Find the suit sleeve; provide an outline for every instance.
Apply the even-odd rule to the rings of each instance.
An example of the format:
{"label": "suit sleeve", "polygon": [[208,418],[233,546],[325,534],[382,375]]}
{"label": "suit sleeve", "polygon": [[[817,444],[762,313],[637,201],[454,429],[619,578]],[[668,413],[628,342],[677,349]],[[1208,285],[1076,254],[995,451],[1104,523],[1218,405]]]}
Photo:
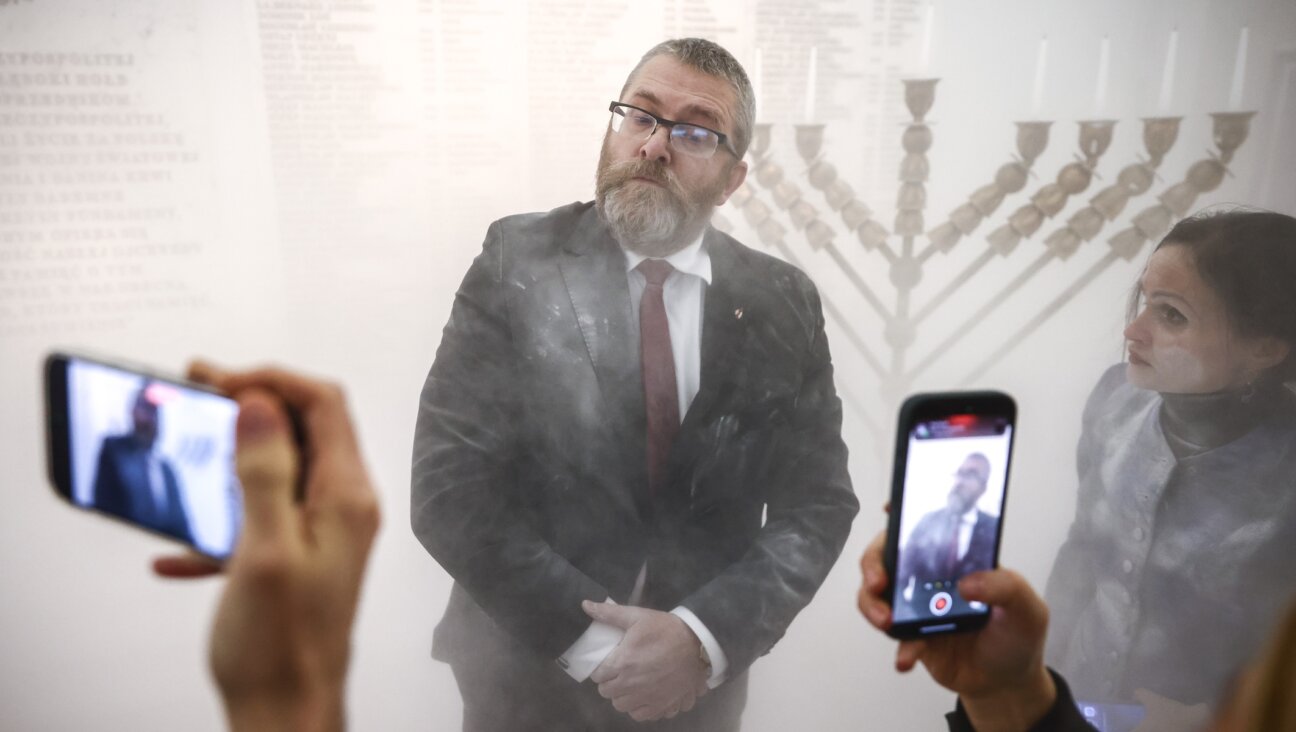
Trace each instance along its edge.
{"label": "suit sleeve", "polygon": [[436,356],[421,395],[413,449],[411,506],[412,528],[419,541],[500,628],[546,657],[557,658],[591,623],[579,606],[584,598],[602,602],[609,592],[563,558],[530,526],[515,492],[518,448],[515,428],[518,409],[508,311],[508,283],[504,227],[497,221],[489,230],[482,253],[475,259],[458,292]]}
{"label": "suit sleeve", "polygon": [[906,542],[900,547],[895,581],[896,587],[903,587],[907,585],[911,577],[915,576],[921,568],[930,568],[931,559],[931,543],[935,536],[935,528],[940,519],[941,513],[934,511],[923,515],[909,535]]}
{"label": "suit sleeve", "polygon": [[833,373],[819,298],[810,282],[798,273],[807,316],[800,381],[787,425],[775,443],[776,456],[767,487],[751,486],[766,493],[766,521],[751,547],[733,564],[681,603],[695,614],[713,634],[729,658],[729,679],[743,672],[755,659],[771,650],[797,614],[809,603],[841,552],[858,507],[847,470],[847,449],[840,436],[842,409],[833,384]]}

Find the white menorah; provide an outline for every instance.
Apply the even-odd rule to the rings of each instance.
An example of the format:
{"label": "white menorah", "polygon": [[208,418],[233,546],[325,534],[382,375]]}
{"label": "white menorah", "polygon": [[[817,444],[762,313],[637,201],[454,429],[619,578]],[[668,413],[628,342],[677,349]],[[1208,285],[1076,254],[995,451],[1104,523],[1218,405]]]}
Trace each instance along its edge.
{"label": "white menorah", "polygon": [[[923,121],[934,103],[937,78],[904,80],[906,105],[913,119],[903,131],[896,214],[892,231],[886,229],[822,153],[825,124],[794,124],[796,148],[805,164],[808,181],[840,220],[840,227],[826,222],[801,188],[769,154],[772,124],[756,123],[750,152],[757,186],[744,184],[731,199],[765,245],[804,270],[798,252],[802,241],[814,252],[826,252],[885,325],[880,338],[857,330],[857,320],[824,292],[824,311],[877,377],[888,408],[913,385],[914,379],[946,355],[1050,262],[1065,261],[1117,219],[1131,201],[1148,193],[1157,181],[1157,171],[1178,137],[1181,117],[1155,117],[1143,119],[1143,142],[1148,156],[1122,167],[1114,181],[1045,238],[1042,251],[940,343],[913,360],[911,352],[919,327],[995,257],[1010,257],[1024,239],[1030,239],[1075,196],[1087,191],[1113,136],[1116,120],[1079,120],[1079,154],[984,239],[985,249],[926,302],[915,304],[912,295],[933,255],[948,253],[962,239],[971,235],[1007,198],[1025,189],[1034,163],[1048,146],[1051,121],[1017,121],[1017,157],[998,168],[991,182],[978,188],[940,224],[925,232],[926,184],[931,170],[926,154],[934,141],[931,128]],[[1198,197],[1222,184],[1234,154],[1247,137],[1253,112],[1212,112],[1215,151],[1190,165],[1182,181],[1168,186],[1156,196],[1156,202],[1132,217],[1130,226],[1108,238],[1109,250],[966,374],[962,382],[971,384],[1047,321],[1114,262],[1133,260],[1148,241],[1159,241],[1176,220],[1187,215]],[[892,287],[888,303],[861,276],[843,250],[851,234],[864,250],[884,261]],[[847,388],[842,394],[876,431],[877,425]],[[721,230],[733,228],[719,213],[714,222]]]}

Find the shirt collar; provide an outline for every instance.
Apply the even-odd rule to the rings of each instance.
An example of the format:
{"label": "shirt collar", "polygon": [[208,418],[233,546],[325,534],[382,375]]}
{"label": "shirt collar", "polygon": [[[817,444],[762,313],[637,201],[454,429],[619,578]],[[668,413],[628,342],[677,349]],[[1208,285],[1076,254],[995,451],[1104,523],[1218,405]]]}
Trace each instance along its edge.
{"label": "shirt collar", "polygon": [[[697,276],[710,285],[712,274],[710,256],[703,244],[704,232],[697,237],[691,244],[663,259],[682,273]],[[631,251],[622,247],[626,258],[626,272],[633,270],[648,257]]]}

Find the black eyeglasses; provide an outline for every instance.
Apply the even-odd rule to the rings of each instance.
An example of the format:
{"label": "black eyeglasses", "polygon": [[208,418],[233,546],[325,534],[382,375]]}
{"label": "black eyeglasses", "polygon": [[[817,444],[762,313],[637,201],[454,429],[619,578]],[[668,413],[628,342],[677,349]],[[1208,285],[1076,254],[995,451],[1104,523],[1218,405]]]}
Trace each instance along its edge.
{"label": "black eyeglasses", "polygon": [[612,113],[611,128],[613,132],[646,140],[654,133],[658,126],[668,127],[668,140],[672,148],[693,157],[710,158],[720,146],[736,157],[741,157],[728,143],[728,137],[724,134],[696,124],[679,122],[661,118],[646,110],[613,100],[608,109]]}

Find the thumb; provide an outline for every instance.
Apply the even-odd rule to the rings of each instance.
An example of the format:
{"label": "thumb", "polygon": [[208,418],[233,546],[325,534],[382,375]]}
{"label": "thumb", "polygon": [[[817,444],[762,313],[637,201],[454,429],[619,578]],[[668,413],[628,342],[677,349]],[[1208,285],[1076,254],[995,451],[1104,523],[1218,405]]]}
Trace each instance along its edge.
{"label": "thumb", "polygon": [[995,605],[1010,606],[1025,603],[1035,594],[1023,577],[1010,570],[1002,569],[976,572],[966,576],[959,582],[958,591],[967,599]]}
{"label": "thumb", "polygon": [[904,640],[898,644],[895,662],[896,670],[902,673],[906,673],[913,669],[921,659],[926,649],[926,640]]}
{"label": "thumb", "polygon": [[286,530],[293,515],[293,496],[299,464],[286,412],[278,400],[265,391],[249,390],[239,395],[239,412],[236,428],[236,464],[238,477],[243,489],[244,519],[244,536],[250,540],[274,539]]}
{"label": "thumb", "polygon": [[1019,621],[1043,627],[1047,624],[1048,610],[1044,602],[1035,592],[1025,578],[1016,572],[1005,568],[973,573],[966,576],[959,582],[958,589],[965,599],[978,601],[991,605],[999,606]]}
{"label": "thumb", "polygon": [[583,609],[589,617],[596,621],[605,623],[623,630],[629,629],[639,619],[642,609],[631,606],[622,606],[610,601],[599,603],[586,600],[581,603]]}

